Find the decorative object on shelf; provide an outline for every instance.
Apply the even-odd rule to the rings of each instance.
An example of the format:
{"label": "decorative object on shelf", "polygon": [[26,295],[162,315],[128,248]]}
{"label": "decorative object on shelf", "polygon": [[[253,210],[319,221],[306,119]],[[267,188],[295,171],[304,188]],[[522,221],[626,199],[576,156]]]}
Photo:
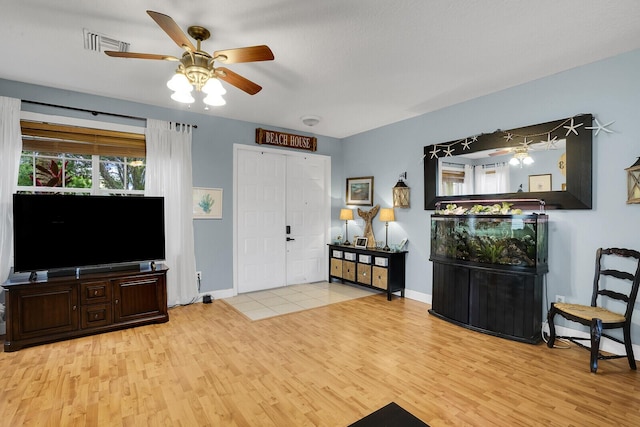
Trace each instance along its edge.
{"label": "decorative object on shelf", "polygon": [[410,208],[410,188],[405,184],[404,180],[406,180],[407,173],[403,172],[400,176],[398,181],[393,188],[393,206],[401,208]]}
{"label": "decorative object on shelf", "polygon": [[353,213],[353,209],[341,209],[340,214],[340,220],[344,220],[345,222],[345,238],[344,245],[350,245],[350,243],[348,239],[348,221],[354,219]]}
{"label": "decorative object on shelf", "polygon": [[368,244],[368,239],[365,237],[356,237],[354,241],[354,247],[364,249],[366,249]]}
{"label": "decorative object on shelf", "polygon": [[560,156],[560,157],[558,161],[558,168],[564,177],[565,175],[566,177],[566,165],[567,167],[566,158],[566,152]]}
{"label": "decorative object on shelf", "polygon": [[193,219],[222,219],[222,211],[223,189],[217,188],[205,188],[193,187]]}
{"label": "decorative object on shelf", "polygon": [[385,222],[385,245],[383,249],[385,252],[390,250],[388,243],[388,230],[389,222],[395,221],[395,216],[393,208],[383,208],[380,212],[380,218],[379,216],[380,221]]}
{"label": "decorative object on shelf", "polygon": [[358,208],[358,215],[365,220],[364,237],[368,238],[368,248],[375,248],[375,241],[376,241],[373,230],[372,223],[373,218],[376,216],[381,206],[377,205],[368,211],[364,211]]}
{"label": "decorative object on shelf", "polygon": [[518,215],[522,214],[522,209],[511,209],[512,203],[502,202],[501,204],[485,205],[477,204],[467,209],[462,206],[458,206],[455,204],[447,204],[445,209],[436,211],[437,214],[444,215],[462,215],[469,214],[473,215],[484,214],[494,215],[498,214],[507,215],[505,214]]}
{"label": "decorative object on shelf", "polygon": [[630,167],[625,169],[627,172],[627,188],[628,186],[627,204],[635,204],[640,203],[640,156],[637,161],[632,165]]}
{"label": "decorative object on shelf", "polygon": [[314,152],[317,151],[317,137],[312,137],[263,129],[261,128],[256,128],[256,132],[255,143],[262,145],[270,145],[310,151]]}
{"label": "decorative object on shelf", "polygon": [[538,175],[529,175],[529,192],[546,192],[552,190],[552,174],[540,174]]}
{"label": "decorative object on shelf", "polygon": [[367,177],[347,178],[346,181],[346,204],[350,205],[373,206],[374,182],[374,176]]}

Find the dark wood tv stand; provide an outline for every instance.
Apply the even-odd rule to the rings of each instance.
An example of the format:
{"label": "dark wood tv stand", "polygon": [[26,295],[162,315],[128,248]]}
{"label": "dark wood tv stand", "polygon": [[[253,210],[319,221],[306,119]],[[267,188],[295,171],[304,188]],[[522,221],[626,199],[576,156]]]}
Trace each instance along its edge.
{"label": "dark wood tv stand", "polygon": [[3,284],[6,295],[6,333],[4,347],[5,352],[15,351],[27,346],[56,341],[152,323],[162,323],[168,321],[166,281],[167,267],[160,264],[156,269],[142,268],[138,271],[121,271],[105,273],[95,273],[77,276],[55,277],[35,281],[21,280],[9,280]]}

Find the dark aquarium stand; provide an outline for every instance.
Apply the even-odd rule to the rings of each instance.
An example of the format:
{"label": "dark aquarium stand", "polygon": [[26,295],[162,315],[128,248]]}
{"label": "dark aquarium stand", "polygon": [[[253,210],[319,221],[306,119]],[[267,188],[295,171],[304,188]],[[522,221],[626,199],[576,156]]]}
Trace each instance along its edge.
{"label": "dark aquarium stand", "polygon": [[430,259],[433,263],[433,301],[429,313],[452,323],[477,331],[525,343],[538,343],[541,339],[543,284],[544,275],[548,272],[547,214],[515,215],[454,215],[432,214],[431,219],[431,252]]}

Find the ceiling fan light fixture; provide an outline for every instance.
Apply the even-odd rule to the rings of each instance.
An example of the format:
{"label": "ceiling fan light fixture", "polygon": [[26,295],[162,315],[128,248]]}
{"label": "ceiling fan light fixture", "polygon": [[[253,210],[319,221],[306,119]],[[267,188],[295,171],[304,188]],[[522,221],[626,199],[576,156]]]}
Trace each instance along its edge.
{"label": "ceiling fan light fixture", "polygon": [[202,88],[202,92],[206,93],[208,95],[223,95],[227,93],[226,89],[222,85],[220,81],[215,77],[210,77],[207,81]]}
{"label": "ceiling fan light fixture", "polygon": [[206,104],[212,106],[222,106],[226,104],[226,102],[222,96],[220,95],[214,94],[210,94],[204,98],[203,101]]}
{"label": "ceiling fan light fixture", "polygon": [[534,163],[534,161],[532,157],[528,156],[522,160],[525,165],[529,165]]}
{"label": "ceiling fan light fixture", "polygon": [[194,102],[195,100],[191,94],[190,92],[181,92],[175,91],[171,96],[172,99],[178,102],[183,103],[190,104]]}
{"label": "ceiling fan light fixture", "polygon": [[182,72],[177,72],[167,83],[167,87],[171,90],[175,92],[185,92],[187,93],[192,91],[193,87],[190,82],[188,78]]}

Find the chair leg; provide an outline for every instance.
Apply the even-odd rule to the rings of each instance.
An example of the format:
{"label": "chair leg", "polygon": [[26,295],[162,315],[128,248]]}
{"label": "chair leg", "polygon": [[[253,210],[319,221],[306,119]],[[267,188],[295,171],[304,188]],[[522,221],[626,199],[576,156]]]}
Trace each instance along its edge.
{"label": "chair leg", "polygon": [[600,340],[602,332],[602,323],[601,319],[595,318],[592,321],[590,330],[591,340],[591,345],[590,368],[591,372],[597,373]]}
{"label": "chair leg", "polygon": [[548,313],[547,320],[548,320],[549,330],[549,337],[547,343],[548,348],[553,348],[554,346],[556,334],[555,333],[554,318],[556,313],[556,309],[554,303],[551,303],[551,307]]}
{"label": "chair leg", "polygon": [[634,357],[631,339],[630,330],[630,323],[628,323],[623,327],[625,347],[630,369],[636,370],[636,362]]}

